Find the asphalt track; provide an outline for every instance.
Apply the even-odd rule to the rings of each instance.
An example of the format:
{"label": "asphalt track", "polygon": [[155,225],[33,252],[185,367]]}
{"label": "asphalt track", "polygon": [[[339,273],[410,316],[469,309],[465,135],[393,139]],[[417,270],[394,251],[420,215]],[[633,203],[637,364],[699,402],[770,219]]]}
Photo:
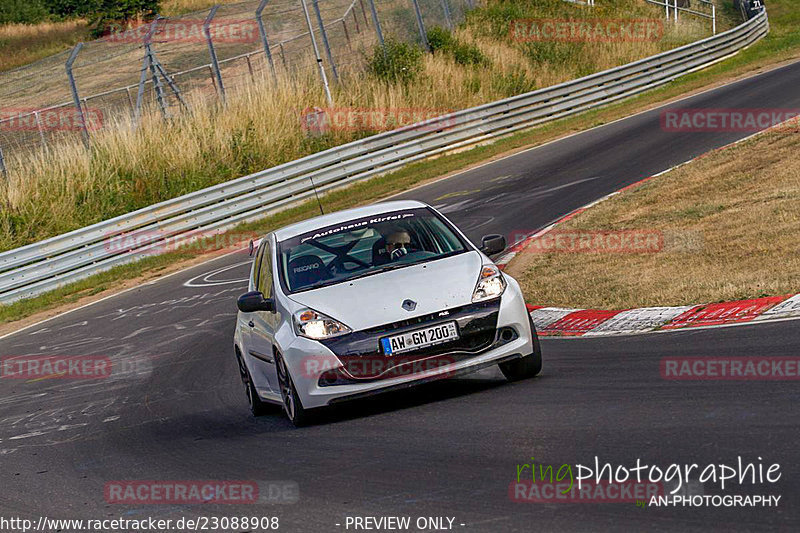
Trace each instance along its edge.
{"label": "asphalt track", "polygon": [[[222,516],[279,516],[281,531],[345,531],[346,516],[453,516],[456,531],[596,531],[600,530],[707,531],[799,530],[798,382],[679,382],[660,379],[659,360],[668,356],[797,356],[800,350],[798,321],[598,339],[542,340],[546,369],[538,379],[508,384],[496,369],[343,406],[329,413],[325,423],[297,430],[280,414],[250,418],[232,354],[235,298],[245,288],[246,253],[226,256],[43,323],[0,340],[1,355],[99,355],[111,357],[116,370],[107,380],[0,380],[0,517],[111,518]],[[438,205],[475,240],[485,233],[529,232],[578,207],[633,182],[749,134],[745,133],[674,134],[661,131],[657,109],[486,165],[402,195]],[[637,458],[654,465],[750,462],[780,463],[782,476],[775,485],[733,487],[726,494],[781,494],[779,508],[638,507],[631,503],[520,503],[510,501],[508,491],[519,464],[532,462],[540,465],[593,464],[593,459],[632,467]],[[297,503],[261,505],[129,505],[105,503],[103,485],[112,480],[206,480],[296,481],[300,493]],[[800,108],[800,62],[680,102],[680,108]],[[693,493],[720,494],[717,486],[692,486]]]}

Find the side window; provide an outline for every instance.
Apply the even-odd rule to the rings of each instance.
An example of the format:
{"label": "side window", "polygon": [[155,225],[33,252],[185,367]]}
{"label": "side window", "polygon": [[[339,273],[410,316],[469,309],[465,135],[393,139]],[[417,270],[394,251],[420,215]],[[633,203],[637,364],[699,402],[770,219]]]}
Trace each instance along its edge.
{"label": "side window", "polygon": [[259,258],[258,271],[256,281],[256,289],[263,294],[265,298],[270,298],[272,295],[272,270],[270,248],[268,240],[265,238],[262,244],[263,250]]}
{"label": "side window", "polygon": [[264,249],[267,243],[266,239],[263,239],[255,253],[253,273],[253,286],[257,288],[259,280],[259,276]]}

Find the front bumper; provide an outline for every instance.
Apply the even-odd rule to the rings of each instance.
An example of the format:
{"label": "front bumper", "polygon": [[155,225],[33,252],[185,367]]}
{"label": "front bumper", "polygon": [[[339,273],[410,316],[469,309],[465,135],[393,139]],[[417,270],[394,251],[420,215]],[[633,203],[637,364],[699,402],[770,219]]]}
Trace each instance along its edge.
{"label": "front bumper", "polygon": [[[283,354],[304,407],[313,408],[431,381],[466,374],[497,363],[533,353],[533,344],[530,335],[528,314],[519,287],[510,279],[509,286],[501,298],[493,301],[466,305],[441,316],[437,313],[394,324],[354,333],[337,339],[321,342],[301,337],[296,338]],[[379,351],[379,338],[453,320],[459,324],[460,339],[456,342],[428,347],[409,354],[387,357]],[[512,336],[499,334],[510,330],[516,333]]]}

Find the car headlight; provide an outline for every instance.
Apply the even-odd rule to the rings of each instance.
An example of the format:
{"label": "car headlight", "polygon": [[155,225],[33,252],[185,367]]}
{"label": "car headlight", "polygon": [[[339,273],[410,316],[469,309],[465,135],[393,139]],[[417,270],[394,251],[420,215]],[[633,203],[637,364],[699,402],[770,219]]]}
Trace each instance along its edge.
{"label": "car headlight", "polygon": [[338,321],[326,315],[310,309],[304,309],[294,314],[294,322],[296,333],[301,336],[317,340],[330,338],[346,334],[351,332],[350,328]]}
{"label": "car headlight", "polygon": [[506,288],[507,284],[500,270],[494,265],[484,265],[481,270],[478,282],[473,293],[472,301],[477,302],[494,298],[502,295]]}

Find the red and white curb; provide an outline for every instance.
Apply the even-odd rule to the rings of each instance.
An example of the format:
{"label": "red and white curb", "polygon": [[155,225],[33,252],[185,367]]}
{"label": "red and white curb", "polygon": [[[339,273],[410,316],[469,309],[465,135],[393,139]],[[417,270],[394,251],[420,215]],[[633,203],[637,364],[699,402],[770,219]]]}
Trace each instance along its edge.
{"label": "red and white curb", "polygon": [[593,336],[626,335],[656,331],[665,331],[690,328],[718,326],[796,317],[800,319],[800,294],[718,303],[673,307],[653,307],[622,310],[570,309],[547,307],[529,306],[530,313],[539,334],[543,336]]}
{"label": "red and white curb", "polygon": [[[539,334],[543,336],[593,336],[626,335],[651,332],[676,330],[685,328],[714,327],[777,319],[800,318],[800,294],[728,302],[671,307],[653,307],[619,310],[580,309],[536,306],[528,304],[528,309]],[[690,160],[622,188],[571,212],[558,219],[546,227],[516,242],[495,263],[503,270],[511,260],[532,241],[541,237],[560,224],[614,196],[711,154],[731,147],[781,126],[775,126],[698,156]]]}

